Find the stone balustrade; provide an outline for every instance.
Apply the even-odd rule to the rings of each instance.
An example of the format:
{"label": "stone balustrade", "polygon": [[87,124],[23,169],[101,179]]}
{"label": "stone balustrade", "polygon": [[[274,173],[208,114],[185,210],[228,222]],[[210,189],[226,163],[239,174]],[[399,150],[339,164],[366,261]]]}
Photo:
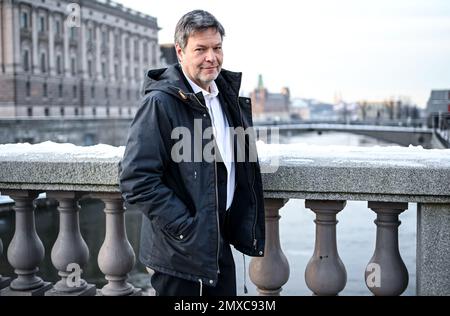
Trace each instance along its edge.
{"label": "stone balustrade", "polygon": [[[368,210],[376,213],[376,240],[372,258],[367,258],[367,267],[364,277],[369,291],[375,295],[400,295],[411,281],[400,254],[398,242],[399,214],[406,211],[409,203],[417,203],[417,223],[416,286],[418,295],[450,295],[450,150],[425,150],[420,148],[380,147],[368,148],[335,146],[277,145],[258,144],[258,149],[263,175],[266,216],[266,248],[264,257],[251,259],[249,275],[261,295],[280,295],[283,286],[289,279],[289,263],[281,248],[279,230],[280,210],[289,199],[304,199],[306,208],[315,213],[316,230],[314,251],[305,269],[306,284],[314,295],[338,295],[345,287],[347,279],[345,264],[339,256],[336,235],[336,213],[345,211],[346,202],[352,200],[367,201]],[[127,276],[135,264],[135,255],[126,237],[123,202],[118,187],[118,164],[125,148],[100,145],[89,147],[79,147],[68,144],[43,143],[36,145],[0,145],[0,192],[15,201],[14,209],[16,222],[14,236],[9,245],[0,245],[0,253],[5,247],[9,264],[14,268],[14,276],[0,276],[0,295],[140,295],[140,290],[127,283]],[[101,199],[105,204],[106,235],[98,257],[98,264],[108,283],[100,290],[80,278],[73,281],[70,272],[78,268],[82,271],[89,257],[89,249],[80,233],[78,201],[86,195]],[[39,277],[39,267],[45,252],[35,228],[33,201],[41,191],[59,202],[59,233],[51,251],[52,262],[61,280],[52,285]]]}

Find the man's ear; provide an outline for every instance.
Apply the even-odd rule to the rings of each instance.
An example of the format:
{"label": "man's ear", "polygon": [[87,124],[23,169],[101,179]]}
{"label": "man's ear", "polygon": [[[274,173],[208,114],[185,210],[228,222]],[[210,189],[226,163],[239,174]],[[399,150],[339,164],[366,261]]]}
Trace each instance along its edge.
{"label": "man's ear", "polygon": [[175,48],[177,56],[179,62],[181,63],[183,59],[183,51],[181,47],[180,47],[178,43],[176,43],[175,46]]}

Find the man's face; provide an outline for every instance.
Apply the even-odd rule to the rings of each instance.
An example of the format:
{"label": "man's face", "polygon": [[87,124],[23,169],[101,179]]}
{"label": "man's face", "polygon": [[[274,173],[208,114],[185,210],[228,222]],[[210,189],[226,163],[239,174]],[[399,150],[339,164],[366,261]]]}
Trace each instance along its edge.
{"label": "man's face", "polygon": [[205,30],[196,32],[188,38],[187,44],[183,52],[180,46],[176,44],[177,55],[184,72],[191,80],[204,89],[208,91],[210,83],[216,79],[219,74],[223,62],[222,39],[221,34],[213,28],[209,28]]}

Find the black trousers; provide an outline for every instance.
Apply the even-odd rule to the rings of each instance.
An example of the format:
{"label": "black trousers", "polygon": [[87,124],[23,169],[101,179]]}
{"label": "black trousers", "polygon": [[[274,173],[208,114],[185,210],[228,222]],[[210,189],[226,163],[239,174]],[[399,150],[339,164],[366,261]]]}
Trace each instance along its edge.
{"label": "black trousers", "polygon": [[[218,276],[218,284],[214,287],[204,284],[202,286],[202,296],[236,296],[236,283],[235,266],[230,246],[228,243],[224,243],[222,249],[223,250],[219,258],[219,266],[220,272]],[[194,282],[172,276],[156,271],[155,271],[151,278],[151,282],[157,296],[199,296],[201,286],[200,282]]]}
{"label": "black trousers", "polygon": [[235,265],[230,245],[224,237],[225,225],[227,182],[227,172],[224,163],[218,163],[218,183],[219,205],[219,221],[221,236],[219,251],[219,268],[220,272],[218,276],[218,282],[216,286],[212,287],[205,284],[201,285],[200,282],[194,282],[155,271],[151,278],[151,282],[157,296],[199,296],[201,287],[203,296],[236,296],[236,280]]}

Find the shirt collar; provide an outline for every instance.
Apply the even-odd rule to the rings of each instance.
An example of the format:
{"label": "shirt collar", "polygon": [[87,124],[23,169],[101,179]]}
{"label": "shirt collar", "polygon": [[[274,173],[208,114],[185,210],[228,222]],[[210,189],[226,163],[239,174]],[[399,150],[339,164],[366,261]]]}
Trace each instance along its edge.
{"label": "shirt collar", "polygon": [[211,92],[209,92],[205,90],[199,86],[188,77],[182,68],[181,67],[183,74],[189,83],[195,93],[202,92],[203,96],[206,97],[217,97],[219,93],[219,91],[215,81],[212,81],[210,85],[210,88]]}

